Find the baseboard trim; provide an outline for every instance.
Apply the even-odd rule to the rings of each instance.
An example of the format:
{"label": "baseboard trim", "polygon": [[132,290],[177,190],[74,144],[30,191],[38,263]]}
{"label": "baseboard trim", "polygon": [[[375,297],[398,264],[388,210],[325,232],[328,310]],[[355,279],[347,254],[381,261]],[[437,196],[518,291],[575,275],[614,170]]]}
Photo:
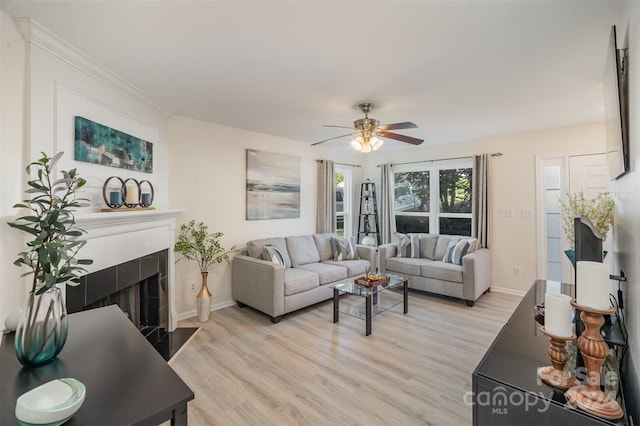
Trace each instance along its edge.
{"label": "baseboard trim", "polygon": [[[176,317],[178,321],[189,319],[197,316],[197,309],[192,310],[180,313]],[[211,310],[213,313],[213,311],[221,309],[234,305],[236,301],[230,300],[222,302],[212,305]]]}
{"label": "baseboard trim", "polygon": [[526,294],[526,291],[523,291],[517,290],[501,287],[491,286],[491,291],[494,292],[502,293],[519,296],[522,297]]}

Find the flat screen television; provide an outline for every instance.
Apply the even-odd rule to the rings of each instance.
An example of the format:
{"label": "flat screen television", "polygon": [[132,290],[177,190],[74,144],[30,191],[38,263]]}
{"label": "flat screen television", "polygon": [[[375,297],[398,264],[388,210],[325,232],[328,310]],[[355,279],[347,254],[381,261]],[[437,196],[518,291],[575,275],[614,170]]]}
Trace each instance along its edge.
{"label": "flat screen television", "polygon": [[616,26],[614,25],[611,30],[605,73],[604,90],[604,101],[606,132],[606,151],[611,181],[620,177],[629,169],[628,136],[628,108],[627,69],[626,50],[617,49]]}

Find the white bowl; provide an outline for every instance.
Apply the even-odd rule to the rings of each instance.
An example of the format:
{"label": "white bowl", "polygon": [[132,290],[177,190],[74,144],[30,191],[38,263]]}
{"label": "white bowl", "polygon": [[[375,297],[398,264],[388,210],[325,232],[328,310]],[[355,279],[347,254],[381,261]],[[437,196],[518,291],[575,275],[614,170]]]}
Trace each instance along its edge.
{"label": "white bowl", "polygon": [[62,424],[75,414],[75,413],[81,406],[85,398],[86,392],[84,384],[77,380],[72,378],[63,378],[50,381],[20,396],[17,400],[15,410],[15,415],[20,424],[55,425]]}

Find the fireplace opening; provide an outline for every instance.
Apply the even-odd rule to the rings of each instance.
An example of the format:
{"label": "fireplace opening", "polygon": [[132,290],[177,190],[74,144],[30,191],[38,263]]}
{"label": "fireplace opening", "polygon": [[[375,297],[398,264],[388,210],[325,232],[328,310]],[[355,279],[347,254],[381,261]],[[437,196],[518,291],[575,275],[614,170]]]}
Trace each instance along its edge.
{"label": "fireplace opening", "polygon": [[160,285],[160,275],[156,274],[141,281],[82,307],[83,311],[111,305],[117,305],[148,340],[154,345],[164,337],[167,333],[168,310],[166,292]]}
{"label": "fireplace opening", "polygon": [[168,250],[164,250],[95,272],[81,277],[77,286],[67,286],[66,291],[67,312],[72,313],[116,304],[164,358],[169,360],[198,328],[180,328],[168,333],[169,317],[167,275]]}

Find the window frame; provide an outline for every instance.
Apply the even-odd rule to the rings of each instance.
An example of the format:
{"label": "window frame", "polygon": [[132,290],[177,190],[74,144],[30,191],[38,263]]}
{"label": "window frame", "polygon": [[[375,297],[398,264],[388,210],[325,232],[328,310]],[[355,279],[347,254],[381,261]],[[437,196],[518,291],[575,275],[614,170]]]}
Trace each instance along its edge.
{"label": "window frame", "polygon": [[[439,195],[440,191],[440,170],[473,168],[473,162],[471,158],[467,160],[445,161],[426,165],[422,164],[412,164],[398,165],[393,167],[393,180],[395,183],[395,174],[409,172],[429,172],[429,195],[430,199],[429,208],[429,212],[407,212],[403,211],[397,212],[394,204],[394,216],[404,216],[429,217],[429,234],[440,234],[440,218],[469,218],[473,223],[473,213],[449,213],[441,212]],[[393,198],[395,205],[395,184]]]}

